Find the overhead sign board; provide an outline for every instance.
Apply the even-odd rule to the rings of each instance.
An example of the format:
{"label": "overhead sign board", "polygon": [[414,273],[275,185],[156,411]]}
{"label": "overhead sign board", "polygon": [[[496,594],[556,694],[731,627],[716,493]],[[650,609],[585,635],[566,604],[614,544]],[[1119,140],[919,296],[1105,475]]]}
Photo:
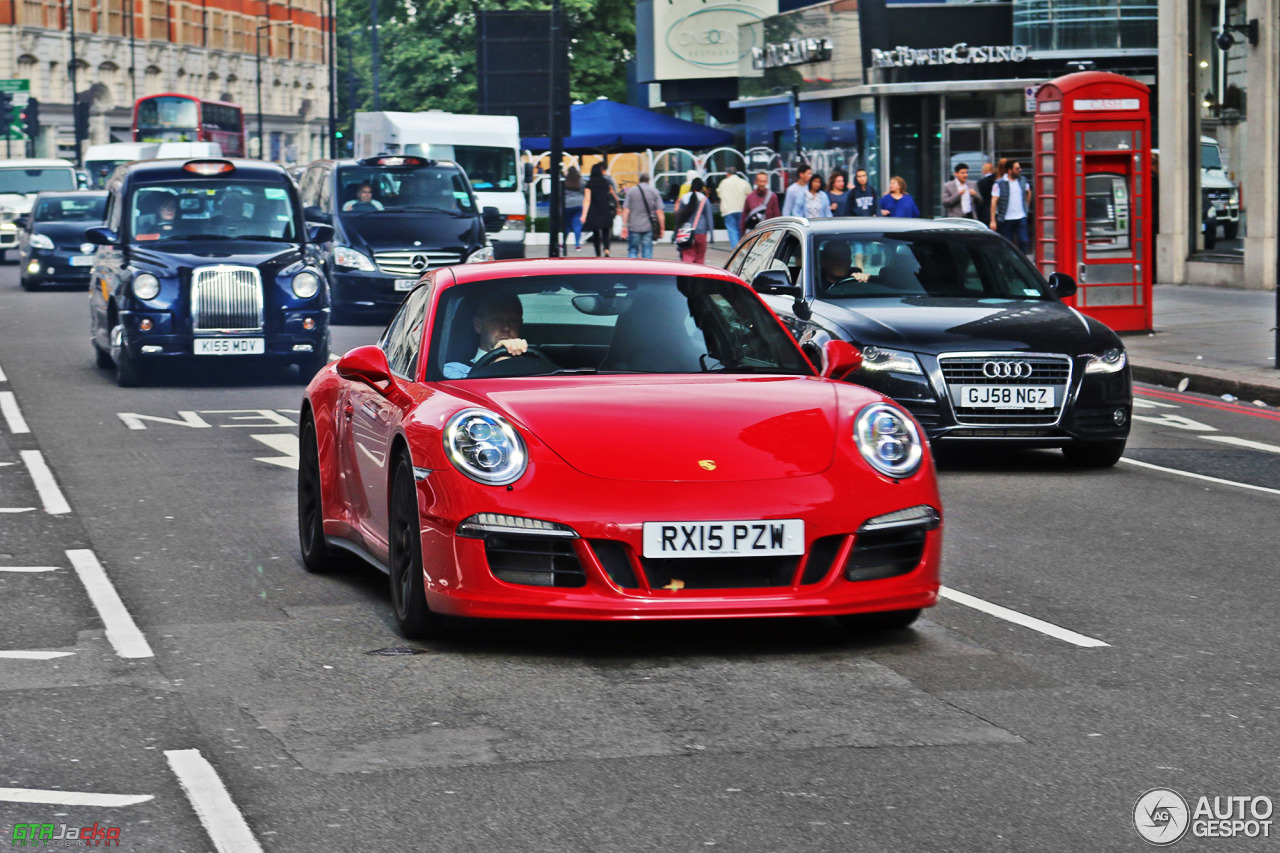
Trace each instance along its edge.
{"label": "overhead sign board", "polygon": [[741,42],[739,25],[761,20],[778,13],[778,0],[652,0],[653,25],[652,30],[654,79],[659,81],[682,79],[736,77],[740,59],[749,55],[752,48],[760,45]]}
{"label": "overhead sign board", "polygon": [[21,93],[29,94],[30,90],[30,80],[18,78],[0,78],[0,92]]}
{"label": "overhead sign board", "polygon": [[919,49],[903,46],[890,50],[872,49],[871,54],[872,66],[877,68],[934,65],[1001,63],[1025,61],[1030,54],[1026,46],[978,46],[960,42],[948,47]]}
{"label": "overhead sign board", "polygon": [[822,36],[807,38],[795,38],[783,43],[771,43],[758,47],[754,45],[751,49],[751,61],[753,69],[779,68],[826,61],[832,59],[832,43],[829,37]]}

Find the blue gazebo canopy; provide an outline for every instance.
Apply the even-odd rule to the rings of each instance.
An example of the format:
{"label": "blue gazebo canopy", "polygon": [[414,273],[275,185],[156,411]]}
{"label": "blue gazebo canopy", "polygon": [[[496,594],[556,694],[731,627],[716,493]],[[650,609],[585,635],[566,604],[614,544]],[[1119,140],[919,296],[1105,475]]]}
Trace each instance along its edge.
{"label": "blue gazebo canopy", "polygon": [[[571,133],[564,138],[564,150],[569,153],[590,153],[672,148],[706,149],[733,143],[732,133],[601,98],[593,102],[571,106]],[[550,137],[529,137],[521,139],[524,149],[542,151],[550,149]]]}

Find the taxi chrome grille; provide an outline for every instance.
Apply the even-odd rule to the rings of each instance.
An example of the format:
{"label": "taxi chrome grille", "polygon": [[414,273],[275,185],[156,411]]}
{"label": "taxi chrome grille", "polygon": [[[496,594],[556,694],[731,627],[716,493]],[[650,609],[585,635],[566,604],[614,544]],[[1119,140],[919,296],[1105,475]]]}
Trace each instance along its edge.
{"label": "taxi chrome grille", "polygon": [[[1005,386],[1052,386],[1055,390],[1055,406],[1051,408],[1025,408],[1001,409],[959,406],[955,396],[951,396],[957,424],[972,426],[1047,426],[1058,424],[1069,388],[1072,369],[1071,359],[1064,355],[1032,355],[1013,352],[939,356],[939,365],[949,392],[952,387],[960,385]],[[998,371],[1017,375],[991,375],[994,371],[988,368],[989,362],[1016,366],[1014,371]]]}
{"label": "taxi chrome grille", "polygon": [[462,261],[461,252],[410,250],[408,251],[389,251],[375,253],[374,258],[379,270],[385,274],[403,277],[417,277],[427,270],[458,263]]}
{"label": "taxi chrome grille", "polygon": [[193,329],[196,333],[209,333],[225,331],[260,331],[263,327],[263,292],[259,270],[253,267],[221,265],[196,268],[192,273],[191,302]]}

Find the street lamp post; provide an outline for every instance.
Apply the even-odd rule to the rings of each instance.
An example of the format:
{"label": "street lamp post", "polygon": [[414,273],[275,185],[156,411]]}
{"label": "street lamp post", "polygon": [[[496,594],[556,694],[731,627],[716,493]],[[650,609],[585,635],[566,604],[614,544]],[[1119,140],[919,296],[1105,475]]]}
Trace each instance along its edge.
{"label": "street lamp post", "polygon": [[336,55],[337,44],[336,33],[336,5],[335,0],[328,0],[329,30],[327,36],[329,65],[328,69],[329,95],[329,153],[331,158],[337,159],[339,155],[337,148],[337,132]]}
{"label": "street lamp post", "polygon": [[75,19],[76,10],[75,5],[75,0],[68,0],[69,18],[70,52],[69,75],[71,87],[71,102],[73,114],[73,134],[76,166],[80,165],[81,159],[81,146],[80,123],[75,121],[77,100],[77,69]]}
{"label": "street lamp post", "polygon": [[262,92],[262,63],[261,40],[262,32],[277,24],[291,25],[291,21],[269,20],[257,26],[255,43],[256,65],[256,75],[257,117],[259,148],[259,159],[265,160],[265,146],[264,123]]}

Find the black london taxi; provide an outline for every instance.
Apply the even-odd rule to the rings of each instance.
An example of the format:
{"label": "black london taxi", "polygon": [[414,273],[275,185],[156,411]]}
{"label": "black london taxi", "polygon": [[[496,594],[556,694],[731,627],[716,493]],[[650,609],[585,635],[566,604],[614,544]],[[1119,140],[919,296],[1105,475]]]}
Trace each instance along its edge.
{"label": "black london taxi", "polygon": [[[502,217],[495,207],[481,210],[464,170],[454,162],[421,157],[384,155],[358,160],[325,160],[312,163],[299,182],[306,220],[332,225],[333,240],[323,248],[324,268],[330,287],[335,313],[391,315],[425,271],[446,265],[493,260],[493,249],[487,238],[486,221]],[[500,227],[500,223],[490,222],[491,231]]]}
{"label": "black london taxi", "polygon": [[20,283],[24,290],[34,290],[45,284],[84,286],[88,284],[95,246],[85,242],[84,232],[87,227],[102,224],[106,198],[106,192],[43,192],[38,194],[28,215],[14,220],[19,229]]}
{"label": "black london taxi", "polygon": [[100,368],[114,367],[120,386],[140,384],[150,366],[180,360],[195,364],[215,359],[249,359],[298,364],[304,383],[327,362],[329,347],[329,297],[316,255],[316,245],[330,239],[329,226],[305,224],[296,186],[282,167],[264,161],[229,159],[139,161],[117,169],[107,185],[106,225],[86,229],[85,240],[97,245],[90,281],[91,339]]}

